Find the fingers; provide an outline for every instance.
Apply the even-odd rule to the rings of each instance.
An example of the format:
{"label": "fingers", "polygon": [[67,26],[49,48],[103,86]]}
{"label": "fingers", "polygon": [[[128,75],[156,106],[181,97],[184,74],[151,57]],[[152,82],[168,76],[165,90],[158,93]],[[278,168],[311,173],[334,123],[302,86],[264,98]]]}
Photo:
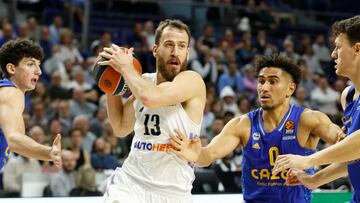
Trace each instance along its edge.
{"label": "fingers", "polygon": [[175,133],[179,136],[181,140],[185,140],[187,138],[180,130],[176,129],[174,129]]}
{"label": "fingers", "polygon": [[171,135],[170,136],[170,142],[177,151],[180,151],[182,147],[181,145],[181,141],[178,137]]}
{"label": "fingers", "polygon": [[54,145],[60,146],[59,145],[61,146],[61,135],[59,134],[57,134],[56,137],[53,142],[53,146]]}

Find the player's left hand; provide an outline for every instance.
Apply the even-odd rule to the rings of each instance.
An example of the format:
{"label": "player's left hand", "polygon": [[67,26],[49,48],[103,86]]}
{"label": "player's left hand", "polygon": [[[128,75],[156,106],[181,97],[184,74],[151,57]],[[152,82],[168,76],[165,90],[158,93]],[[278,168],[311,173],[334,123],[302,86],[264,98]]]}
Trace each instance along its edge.
{"label": "player's left hand", "polygon": [[303,170],[312,167],[309,160],[309,156],[304,156],[289,154],[285,155],[279,155],[276,160],[274,167],[271,173],[275,175],[282,171],[286,169],[292,168],[303,169]]}
{"label": "player's left hand", "polygon": [[50,153],[51,161],[53,161],[56,167],[60,169],[62,168],[62,164],[61,151],[61,136],[62,135],[58,134],[57,135],[53,142]]}
{"label": "player's left hand", "polygon": [[201,149],[201,145],[200,138],[197,137],[190,140],[189,138],[177,129],[174,130],[175,134],[170,136],[171,137],[170,142],[173,146],[174,148],[169,150],[178,156],[183,159],[190,162],[196,162],[200,155]]}
{"label": "player's left hand", "polygon": [[123,71],[128,70],[132,70],[133,64],[133,54],[134,48],[126,49],[128,48],[119,47],[118,45],[112,44],[112,46],[110,47],[105,47],[101,53],[99,55],[104,58],[109,60],[100,61],[97,63],[101,66],[105,66],[109,65],[117,71],[121,73]]}
{"label": "player's left hand", "polygon": [[287,174],[287,178],[285,184],[285,185],[290,186],[303,185],[308,188],[312,190],[317,188],[316,183],[316,179],[315,181],[312,174],[307,174],[305,171],[297,169],[290,169]]}

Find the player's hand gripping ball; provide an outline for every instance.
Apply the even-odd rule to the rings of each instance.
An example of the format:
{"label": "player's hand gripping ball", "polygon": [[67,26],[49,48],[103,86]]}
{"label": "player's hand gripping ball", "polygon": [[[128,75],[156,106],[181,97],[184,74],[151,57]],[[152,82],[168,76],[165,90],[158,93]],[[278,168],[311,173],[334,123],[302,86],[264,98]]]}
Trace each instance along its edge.
{"label": "player's hand gripping ball", "polygon": [[[98,65],[98,61],[103,61],[107,59],[105,59],[101,57],[97,60],[93,69],[93,75],[96,82],[98,86],[104,93],[116,96],[120,95],[121,96],[126,96],[126,97],[131,95],[131,92],[129,88],[125,82],[124,77],[118,72],[110,66],[102,66]],[[138,74],[142,74],[142,67],[139,61],[135,55],[133,55],[133,62],[134,68],[140,73]],[[126,47],[124,51],[127,51]]]}

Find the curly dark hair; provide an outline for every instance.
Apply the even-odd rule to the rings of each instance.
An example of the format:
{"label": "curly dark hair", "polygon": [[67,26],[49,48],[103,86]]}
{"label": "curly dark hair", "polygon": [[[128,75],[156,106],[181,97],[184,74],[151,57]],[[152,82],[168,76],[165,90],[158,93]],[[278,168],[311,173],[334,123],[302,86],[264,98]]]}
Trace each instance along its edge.
{"label": "curly dark hair", "polygon": [[185,30],[189,38],[188,41],[188,45],[189,47],[191,37],[191,33],[189,27],[184,23],[180,20],[174,19],[168,19],[161,21],[156,29],[155,34],[155,44],[158,45],[164,29],[167,27],[172,27],[176,28],[180,30]]}
{"label": "curly dark hair", "polygon": [[260,71],[264,68],[269,67],[273,67],[281,69],[288,73],[292,78],[293,81],[297,86],[301,80],[301,72],[299,66],[290,59],[282,56],[276,55],[271,55],[269,56],[262,56],[255,65],[256,69],[258,75]]}
{"label": "curly dark hair", "polygon": [[14,40],[11,40],[5,43],[0,49],[0,64],[3,76],[4,77],[9,77],[8,73],[6,69],[6,64],[11,63],[17,66],[21,60],[25,57],[32,57],[36,59],[41,61],[43,59],[44,55],[42,50],[40,46],[29,40],[23,39],[18,39]]}
{"label": "curly dark hair", "polygon": [[332,32],[334,36],[337,36],[343,33],[347,35],[350,43],[350,45],[354,45],[355,43],[360,42],[360,15],[358,15],[353,17],[339,21],[336,21],[332,26]]}

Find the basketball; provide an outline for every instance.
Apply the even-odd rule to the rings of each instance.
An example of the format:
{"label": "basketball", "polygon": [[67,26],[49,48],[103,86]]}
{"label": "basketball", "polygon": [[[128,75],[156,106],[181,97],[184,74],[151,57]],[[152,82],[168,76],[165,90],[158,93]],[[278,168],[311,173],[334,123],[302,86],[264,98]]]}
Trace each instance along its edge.
{"label": "basketball", "polygon": [[[96,63],[93,69],[93,75],[96,82],[98,86],[104,93],[116,96],[121,95],[130,96],[131,92],[124,79],[121,74],[114,69],[110,66],[101,66],[97,64],[97,62],[107,60],[104,58],[100,58]],[[142,69],[141,65],[139,61],[134,54],[133,57],[134,55],[133,64],[135,68],[139,73],[140,74],[142,73]]]}

